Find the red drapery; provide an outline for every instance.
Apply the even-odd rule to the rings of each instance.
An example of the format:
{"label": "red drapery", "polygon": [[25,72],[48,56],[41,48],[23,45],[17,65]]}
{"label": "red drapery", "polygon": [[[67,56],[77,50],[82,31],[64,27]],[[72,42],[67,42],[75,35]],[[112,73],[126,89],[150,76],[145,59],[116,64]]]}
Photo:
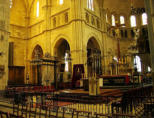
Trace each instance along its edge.
{"label": "red drapery", "polygon": [[73,73],[72,82],[72,86],[74,89],[77,81],[78,79],[79,81],[82,77],[82,74],[84,74],[84,65],[82,64],[77,64],[73,66]]}

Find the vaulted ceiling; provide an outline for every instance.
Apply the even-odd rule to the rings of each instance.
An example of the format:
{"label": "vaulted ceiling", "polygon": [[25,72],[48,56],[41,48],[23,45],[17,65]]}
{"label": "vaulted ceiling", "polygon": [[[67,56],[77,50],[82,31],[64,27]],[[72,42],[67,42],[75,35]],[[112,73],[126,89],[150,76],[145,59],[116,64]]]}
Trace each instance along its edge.
{"label": "vaulted ceiling", "polygon": [[[29,12],[31,8],[33,3],[34,3],[35,0],[22,0],[25,6],[25,7],[27,10]],[[12,0],[15,1],[17,0]]]}
{"label": "vaulted ceiling", "polygon": [[144,7],[144,0],[104,0],[104,5],[102,6],[106,9],[110,9],[108,10],[113,11],[120,13],[123,12],[127,12],[131,9],[131,5],[134,7]]}
{"label": "vaulted ceiling", "polygon": [[[98,0],[99,2],[102,1],[101,2],[103,1],[104,3],[101,3],[103,7],[103,8],[108,9],[111,11],[122,12],[129,12],[126,10],[130,10],[130,6],[132,5],[136,7],[144,7],[144,0]],[[36,0],[22,0],[24,3],[28,13],[29,12],[30,12],[32,6],[35,1]],[[15,1],[17,0],[12,0]]]}

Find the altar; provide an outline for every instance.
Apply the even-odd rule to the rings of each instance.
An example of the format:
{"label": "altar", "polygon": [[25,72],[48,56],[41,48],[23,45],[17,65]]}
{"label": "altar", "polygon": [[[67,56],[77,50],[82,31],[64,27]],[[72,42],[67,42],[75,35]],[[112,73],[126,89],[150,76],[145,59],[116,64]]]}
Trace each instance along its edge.
{"label": "altar", "polygon": [[131,81],[131,76],[127,74],[125,75],[103,75],[99,77],[103,78],[103,84],[106,85],[116,85],[114,86],[119,85],[129,85],[131,83],[130,79]]}

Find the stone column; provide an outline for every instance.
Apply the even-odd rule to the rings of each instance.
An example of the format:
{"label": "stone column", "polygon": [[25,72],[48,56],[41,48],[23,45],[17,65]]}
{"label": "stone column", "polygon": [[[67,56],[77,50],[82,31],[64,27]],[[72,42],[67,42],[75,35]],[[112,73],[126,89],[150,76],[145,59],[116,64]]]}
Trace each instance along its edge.
{"label": "stone column", "polygon": [[0,90],[4,90],[8,83],[8,46],[9,30],[9,15],[10,7],[9,0],[0,0]]}
{"label": "stone column", "polygon": [[72,65],[73,67],[73,64],[83,64],[85,65],[84,68],[87,73],[86,61],[87,63],[87,50],[85,46],[84,45],[84,32],[83,28],[84,30],[84,25],[85,25],[83,20],[84,18],[84,13],[85,15],[83,5],[84,4],[83,0],[72,0],[71,3],[71,17],[73,22],[72,23],[72,33],[73,33],[72,37],[72,41],[71,46],[72,44],[71,48],[72,47],[71,51]]}
{"label": "stone column", "polygon": [[102,48],[104,49],[101,49],[101,53],[102,59],[101,58],[102,63],[101,67],[102,65],[102,74],[108,73],[107,72],[107,67],[106,69],[107,65],[108,65],[106,59],[107,61],[107,56],[106,58],[107,54],[107,32],[106,17],[106,12],[104,8],[103,9],[104,4],[103,6],[104,2],[104,0],[100,0],[99,3],[100,3],[99,7],[100,11],[101,22],[102,34],[102,41],[103,47]]}
{"label": "stone column", "polygon": [[46,42],[45,45],[46,45],[45,48],[46,46],[45,53],[47,53],[47,52],[51,54],[51,30],[50,32],[51,26],[51,17],[50,19],[51,13],[51,0],[45,0],[44,3],[43,9],[44,13],[43,11],[44,17],[44,29],[45,33],[44,34],[44,38]]}
{"label": "stone column", "polygon": [[[44,35],[43,35],[45,42],[45,47],[44,54],[45,58],[49,58],[50,60],[51,54],[51,37],[52,35],[50,30],[51,28],[51,17],[50,19],[51,13],[51,0],[44,0],[43,10],[44,18]],[[54,66],[46,65],[43,66],[42,76],[43,84],[49,82],[48,85],[50,85],[50,83],[54,81],[56,76],[55,75],[54,73],[53,75],[54,70]]]}
{"label": "stone column", "polygon": [[[30,31],[28,27],[29,27],[29,23],[30,19],[28,11],[26,15],[28,16],[25,17],[26,25],[26,36],[25,40],[26,38],[25,43],[26,45],[25,48],[24,56],[25,54],[24,59],[25,61],[26,59],[25,64],[25,76],[24,80],[25,78],[24,83],[28,84],[29,82],[29,80],[31,76],[30,76],[31,74],[30,71],[31,73],[30,68],[31,63],[30,65],[30,60],[28,56],[28,44]],[[29,79],[28,77],[29,75]]]}
{"label": "stone column", "polygon": [[153,85],[154,87],[154,44],[153,46],[154,42],[154,0],[144,0],[146,8],[146,11],[148,15],[148,31],[149,39],[150,53],[151,59],[152,73],[152,77]]}

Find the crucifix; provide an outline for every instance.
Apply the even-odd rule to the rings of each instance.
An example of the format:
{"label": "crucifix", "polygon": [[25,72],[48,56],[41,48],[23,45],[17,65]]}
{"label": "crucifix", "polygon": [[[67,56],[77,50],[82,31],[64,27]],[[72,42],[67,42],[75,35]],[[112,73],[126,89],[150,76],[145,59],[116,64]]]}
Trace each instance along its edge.
{"label": "crucifix", "polygon": [[115,26],[111,26],[111,29],[115,29],[115,37],[117,41],[117,56],[118,60],[117,63],[117,73],[115,74],[119,74],[119,72],[118,69],[119,71],[118,65],[119,67],[120,55],[120,42],[119,44],[120,36],[120,29],[119,28],[123,26],[125,26],[125,24],[119,24],[117,20],[115,22]]}

